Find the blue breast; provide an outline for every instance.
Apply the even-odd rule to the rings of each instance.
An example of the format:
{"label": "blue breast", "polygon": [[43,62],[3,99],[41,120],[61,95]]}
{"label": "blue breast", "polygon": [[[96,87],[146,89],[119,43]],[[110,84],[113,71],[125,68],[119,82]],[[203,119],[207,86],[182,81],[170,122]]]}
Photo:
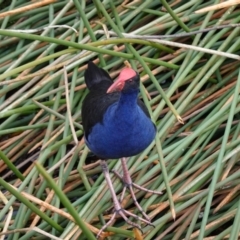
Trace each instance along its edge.
{"label": "blue breast", "polygon": [[137,97],[138,91],[134,91],[129,93],[122,93],[119,101],[109,106],[104,114],[103,120],[92,127],[87,139],[85,139],[87,145],[93,153],[102,158],[116,158],[127,157],[135,155],[141,152],[150,145],[153,140],[155,136],[156,132],[155,126],[149,117],[148,117],[137,103]]}

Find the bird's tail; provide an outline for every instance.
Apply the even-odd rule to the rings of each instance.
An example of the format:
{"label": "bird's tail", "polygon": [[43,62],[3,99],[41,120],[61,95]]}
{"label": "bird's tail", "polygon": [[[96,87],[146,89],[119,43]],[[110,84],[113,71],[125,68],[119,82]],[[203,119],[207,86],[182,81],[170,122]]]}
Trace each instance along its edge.
{"label": "bird's tail", "polygon": [[111,78],[107,72],[104,69],[100,68],[93,63],[94,62],[89,61],[87,70],[86,70],[84,75],[86,84],[89,90],[90,88],[90,91],[93,87],[95,85],[103,81],[109,82],[109,87],[113,82]]}

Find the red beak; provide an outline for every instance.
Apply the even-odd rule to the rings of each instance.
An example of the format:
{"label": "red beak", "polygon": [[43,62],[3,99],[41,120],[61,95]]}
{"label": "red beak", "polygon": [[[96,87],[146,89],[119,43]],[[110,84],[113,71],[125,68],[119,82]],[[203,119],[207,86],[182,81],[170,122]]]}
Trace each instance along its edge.
{"label": "red beak", "polygon": [[116,81],[108,88],[107,93],[111,93],[115,91],[122,91],[123,88],[125,84],[125,81],[135,76],[136,76],[136,72],[131,68],[124,68],[120,73],[117,81]]}
{"label": "red beak", "polygon": [[120,78],[116,81],[108,88],[107,93],[111,93],[117,91],[121,91],[123,89],[125,82],[123,79]]}

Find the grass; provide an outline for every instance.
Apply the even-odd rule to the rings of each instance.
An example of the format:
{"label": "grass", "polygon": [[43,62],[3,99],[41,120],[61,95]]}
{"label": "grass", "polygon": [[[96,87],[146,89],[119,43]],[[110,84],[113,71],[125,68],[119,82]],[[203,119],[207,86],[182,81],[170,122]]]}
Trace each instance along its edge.
{"label": "grass", "polygon": [[[101,235],[101,239],[175,239],[227,239],[234,240],[240,237],[239,216],[239,185],[240,181],[239,148],[240,75],[239,70],[240,40],[239,36],[240,10],[239,5],[233,5],[222,8],[216,8],[217,1],[102,1],[58,1],[48,0],[37,2],[30,2],[21,1],[0,1],[0,187],[0,240],[49,239],[96,239],[96,234],[103,224],[111,217],[112,201],[97,158],[90,153],[83,141],[83,131],[81,123],[81,104],[87,92],[83,77],[87,62],[91,60],[108,71],[114,79],[125,65],[129,64],[139,72],[142,81],[140,96],[146,104],[157,127],[158,133],[154,142],[142,153],[129,159],[128,166],[134,182],[153,190],[163,191],[163,196],[151,195],[136,191],[138,201],[151,218],[155,228],[142,224],[143,234],[133,229],[120,218]],[[131,212],[138,213],[127,192],[122,206]],[[115,189],[120,196],[123,186],[119,179],[111,175]],[[109,169],[120,169],[120,161],[113,160],[109,162]],[[196,11],[210,6],[215,7],[200,14]]]}

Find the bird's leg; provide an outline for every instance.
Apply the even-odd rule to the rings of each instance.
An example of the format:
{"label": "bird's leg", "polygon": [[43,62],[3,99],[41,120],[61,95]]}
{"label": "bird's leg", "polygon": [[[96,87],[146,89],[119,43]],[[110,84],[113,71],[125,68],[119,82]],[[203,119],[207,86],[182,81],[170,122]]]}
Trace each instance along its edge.
{"label": "bird's leg", "polygon": [[122,208],[118,199],[115,192],[110,176],[108,168],[106,161],[102,160],[100,162],[104,176],[111,194],[114,205],[115,211],[112,216],[110,220],[101,228],[97,235],[97,239],[99,237],[104,230],[105,229],[112,223],[116,216],[116,214],[119,214],[128,224],[141,230],[141,226],[129,220],[126,215],[131,216],[147,224],[151,224],[150,222],[128,211]]}
{"label": "bird's leg", "polygon": [[123,171],[123,176],[120,175],[117,171],[113,170],[113,171],[116,175],[118,177],[123,181],[125,185],[120,199],[120,202],[124,201],[123,200],[126,189],[127,187],[129,190],[135,205],[146,219],[150,222],[150,219],[139,204],[134,193],[133,188],[134,187],[138,189],[149,193],[162,195],[162,192],[155,191],[147,189],[132,182],[131,177],[128,171],[127,163],[126,162],[126,158],[121,158],[121,162]]}

